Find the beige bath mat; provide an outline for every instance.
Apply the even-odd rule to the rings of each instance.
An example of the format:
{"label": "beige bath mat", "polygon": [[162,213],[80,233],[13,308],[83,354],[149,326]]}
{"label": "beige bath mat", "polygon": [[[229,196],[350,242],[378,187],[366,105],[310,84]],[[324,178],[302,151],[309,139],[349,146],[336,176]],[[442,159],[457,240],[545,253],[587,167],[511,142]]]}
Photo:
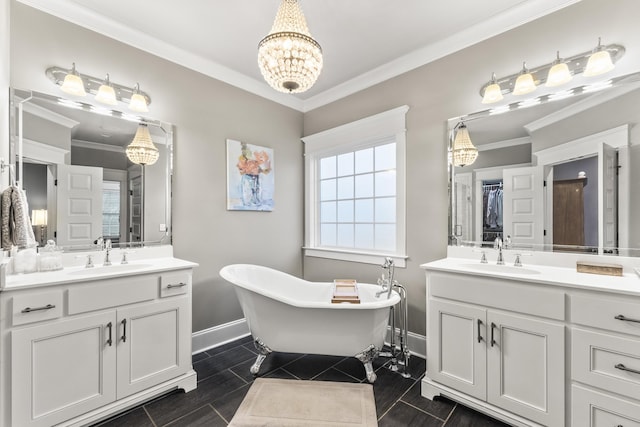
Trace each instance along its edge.
{"label": "beige bath mat", "polygon": [[307,426],[346,426],[350,427],[361,426],[377,426],[377,421],[373,387],[369,384],[361,384],[315,381],[258,378],[254,382],[228,427]]}

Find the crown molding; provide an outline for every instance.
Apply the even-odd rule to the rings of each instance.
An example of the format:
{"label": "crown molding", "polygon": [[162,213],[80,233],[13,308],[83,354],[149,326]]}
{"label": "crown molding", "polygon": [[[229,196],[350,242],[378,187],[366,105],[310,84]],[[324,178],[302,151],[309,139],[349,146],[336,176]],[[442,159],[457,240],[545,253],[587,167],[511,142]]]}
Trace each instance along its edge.
{"label": "crown molding", "polygon": [[520,145],[529,144],[531,143],[531,137],[527,136],[528,137],[523,137],[511,139],[484,144],[478,144],[477,147],[478,151],[485,151],[516,146]]}
{"label": "crown molding", "polygon": [[399,58],[311,97],[303,99],[275,91],[263,82],[244,75],[216,62],[184,50],[114,21],[76,3],[63,0],[16,0],[21,3],[150,53],[167,60],[199,72],[208,76],[303,113],[323,106],[432,62],[445,56],[581,1],[582,0],[545,0],[525,1],[505,11],[451,36]]}
{"label": "crown molding", "polygon": [[45,108],[33,103],[22,103],[23,107],[23,111],[53,123],[63,126],[63,127],[71,129],[79,125],[79,122]]}
{"label": "crown molding", "polygon": [[71,139],[71,146],[74,147],[84,148],[98,150],[113,152],[120,153],[124,153],[125,149],[124,147],[95,142],[75,139]]}

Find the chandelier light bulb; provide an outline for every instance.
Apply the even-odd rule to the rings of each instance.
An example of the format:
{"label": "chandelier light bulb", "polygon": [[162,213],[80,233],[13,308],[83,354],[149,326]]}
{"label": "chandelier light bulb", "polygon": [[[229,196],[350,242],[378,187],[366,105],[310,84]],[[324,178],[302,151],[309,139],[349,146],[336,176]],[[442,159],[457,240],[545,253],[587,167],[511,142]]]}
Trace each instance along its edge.
{"label": "chandelier light bulb", "polygon": [[321,71],[323,63],[321,46],[313,39],[307,27],[306,20],[297,0],[282,0],[270,33],[259,42],[258,51],[258,62],[262,75],[269,85],[279,91],[287,93],[298,93],[306,91],[314,85]]}

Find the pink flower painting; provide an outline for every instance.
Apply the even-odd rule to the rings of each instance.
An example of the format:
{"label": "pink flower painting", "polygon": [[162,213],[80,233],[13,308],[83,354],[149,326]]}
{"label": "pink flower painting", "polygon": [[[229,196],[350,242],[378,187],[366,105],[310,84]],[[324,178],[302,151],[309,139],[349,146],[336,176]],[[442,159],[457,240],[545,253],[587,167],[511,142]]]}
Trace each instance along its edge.
{"label": "pink flower painting", "polygon": [[228,186],[227,209],[232,210],[250,210],[269,211],[273,210],[273,191],[274,187],[273,166],[273,150],[266,147],[257,146],[233,140],[227,140],[227,176]]}

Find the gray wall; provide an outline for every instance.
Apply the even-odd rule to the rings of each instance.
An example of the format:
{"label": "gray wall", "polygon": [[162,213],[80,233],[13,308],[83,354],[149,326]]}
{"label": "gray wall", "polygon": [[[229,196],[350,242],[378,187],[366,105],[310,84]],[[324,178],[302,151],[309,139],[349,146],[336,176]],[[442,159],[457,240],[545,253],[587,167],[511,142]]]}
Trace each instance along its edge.
{"label": "gray wall", "polygon": [[[16,3],[12,3],[11,66],[11,85],[55,94],[55,89],[43,74],[49,65],[69,66],[74,60],[81,72],[98,76],[110,71],[113,82],[139,82],[153,97],[152,116],[175,124],[176,153],[173,193],[175,255],[201,263],[194,276],[194,331],[240,318],[241,314],[232,289],[218,277],[220,266],[233,262],[253,262],[267,265],[296,274],[302,273],[300,252],[303,226],[303,165],[301,135],[308,135],[406,104],[410,106],[407,118],[407,237],[408,268],[396,270],[398,279],[408,287],[410,303],[410,331],[425,334],[425,296],[424,275],[419,264],[446,256],[447,227],[446,120],[483,108],[477,91],[493,72],[500,76],[516,73],[524,59],[531,65],[548,63],[557,50],[571,54],[591,49],[600,35],[605,43],[623,43],[628,51],[615,72],[622,74],[637,70],[640,56],[640,36],[635,18],[640,14],[640,3],[635,0],[617,0],[614,5],[602,0],[584,0],[577,4],[330,104],[302,114],[122,44]],[[276,160],[276,207],[272,213],[227,212],[225,208],[225,138],[274,147]],[[308,258],[304,262],[304,277],[315,280],[349,277],[370,281],[381,272],[377,266]]]}
{"label": "gray wall", "polygon": [[[446,161],[447,119],[485,109],[478,94],[480,86],[487,81],[493,71],[499,76],[509,75],[518,71],[523,59],[531,66],[548,63],[558,49],[568,55],[591,49],[600,35],[605,43],[621,43],[627,48],[626,55],[618,65],[616,73],[624,74],[637,70],[640,53],[640,33],[637,29],[636,17],[640,14],[640,2],[632,0],[621,0],[614,3],[598,0],[583,0],[577,4],[475,45],[370,88],[307,113],[304,117],[304,134],[309,135],[405,104],[411,106],[407,116],[407,251],[409,258],[407,268],[395,270],[398,280],[407,286],[410,303],[410,331],[425,334],[425,296],[424,273],[420,268],[420,264],[446,256],[447,232],[447,172]],[[326,280],[338,276],[372,279],[379,274],[380,268],[345,262],[334,262],[317,258],[306,258],[304,262],[305,277],[314,280]]]}
{"label": "gray wall", "polygon": [[[175,124],[175,139],[173,193],[173,239],[175,256],[200,263],[194,274],[193,329],[197,331],[241,318],[242,314],[232,288],[219,277],[218,270],[227,263],[249,262],[262,264],[295,274],[301,275],[300,249],[303,239],[303,172],[302,149],[302,113],[295,111],[121,43],[12,1],[11,6],[11,85],[18,88],[28,88],[51,94],[59,94],[58,90],[44,75],[45,68],[54,65],[65,67],[75,61],[80,72],[96,76],[109,72],[113,82],[124,84],[140,83],[153,99],[149,116]],[[226,210],[226,180],[225,141],[227,137],[274,148],[276,167],[275,210],[271,212],[230,212]]]}

